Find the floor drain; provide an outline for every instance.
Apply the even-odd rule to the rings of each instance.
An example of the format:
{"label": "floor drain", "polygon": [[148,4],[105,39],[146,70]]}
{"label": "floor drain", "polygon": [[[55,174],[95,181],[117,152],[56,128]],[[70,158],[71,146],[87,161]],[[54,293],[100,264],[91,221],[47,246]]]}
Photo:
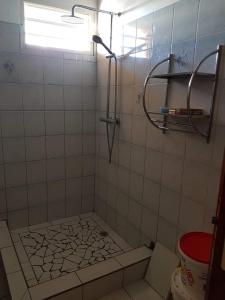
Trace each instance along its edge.
{"label": "floor drain", "polygon": [[104,231],[102,231],[101,230],[100,235],[104,237],[108,236],[108,232]]}

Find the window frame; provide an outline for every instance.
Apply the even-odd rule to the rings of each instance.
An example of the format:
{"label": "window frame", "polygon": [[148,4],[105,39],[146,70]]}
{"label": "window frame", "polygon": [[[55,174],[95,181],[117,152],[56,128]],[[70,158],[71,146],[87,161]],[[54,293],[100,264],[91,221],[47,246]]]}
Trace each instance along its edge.
{"label": "window frame", "polygon": [[[62,15],[71,13],[70,12],[61,8],[53,6],[45,5],[40,5],[42,4],[26,1],[22,1],[21,8],[21,24],[20,28],[21,44],[21,48],[22,52],[33,51],[38,54],[41,54],[42,51],[58,53],[65,53],[77,55],[80,55],[95,56],[95,46],[93,42],[90,42],[90,50],[88,51],[83,51],[68,49],[59,48],[51,47],[45,47],[37,45],[32,45],[26,44],[25,37],[26,34],[25,29],[25,11],[24,7],[25,3],[32,5],[36,7],[45,8],[47,8],[58,11],[62,11]],[[90,23],[93,24],[93,29],[90,28],[90,32],[91,31],[95,32],[96,24],[96,19],[95,14],[91,13],[84,13],[84,14],[89,16],[90,20]]]}

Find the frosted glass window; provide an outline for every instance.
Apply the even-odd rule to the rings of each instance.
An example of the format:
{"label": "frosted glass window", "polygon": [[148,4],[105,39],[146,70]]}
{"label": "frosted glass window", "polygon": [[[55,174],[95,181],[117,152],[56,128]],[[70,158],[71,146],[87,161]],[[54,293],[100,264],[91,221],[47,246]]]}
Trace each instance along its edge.
{"label": "frosted glass window", "polygon": [[91,38],[91,21],[89,15],[82,14],[78,14],[78,16],[84,19],[84,24],[74,24],[66,23],[62,21],[62,15],[69,15],[72,13],[64,10],[48,7],[38,5],[25,2],[24,5],[25,36],[25,44],[29,45],[68,50],[80,52],[90,52],[92,48]]}

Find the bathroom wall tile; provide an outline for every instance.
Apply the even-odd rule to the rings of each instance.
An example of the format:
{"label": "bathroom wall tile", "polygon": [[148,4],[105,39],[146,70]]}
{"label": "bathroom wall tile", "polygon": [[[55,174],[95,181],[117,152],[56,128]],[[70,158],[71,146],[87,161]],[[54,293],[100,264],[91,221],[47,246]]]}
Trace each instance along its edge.
{"label": "bathroom wall tile", "polygon": [[134,116],[133,119],[132,136],[132,141],[135,145],[144,146],[145,146],[146,140],[146,121],[144,117]]}
{"label": "bathroom wall tile", "polygon": [[120,100],[120,111],[121,113],[130,114],[133,112],[133,100],[132,102],[133,96],[133,87],[131,86],[122,86],[120,90],[121,95]]}
{"label": "bathroom wall tile", "polygon": [[118,289],[122,287],[122,271],[120,271],[111,274],[102,278],[89,283],[84,286],[83,291],[83,298],[86,300],[93,300],[101,297],[108,294],[113,291]]}
{"label": "bathroom wall tile", "polygon": [[140,174],[142,174],[144,173],[145,155],[145,148],[143,147],[135,146],[135,144],[132,148],[131,153],[131,169],[136,172]]}
{"label": "bathroom wall tile", "polygon": [[81,110],[82,108],[82,88],[79,86],[73,87],[75,86],[64,86],[64,99],[65,109],[68,110]]}
{"label": "bathroom wall tile", "polygon": [[50,111],[45,113],[46,130],[46,134],[48,135],[52,135],[63,134],[64,132],[64,112],[56,111]]}
{"label": "bathroom wall tile", "polygon": [[152,124],[147,124],[147,147],[160,152],[163,148],[163,136],[162,132],[153,126],[150,125]]}
{"label": "bathroom wall tile", "polygon": [[119,143],[119,163],[120,165],[128,168],[130,167],[131,153],[131,145],[128,143],[121,141]]}
{"label": "bathroom wall tile", "polygon": [[66,161],[66,174],[67,178],[80,177],[82,174],[82,159],[79,155],[78,157],[70,157],[66,158],[65,163]]}
{"label": "bathroom wall tile", "polygon": [[180,159],[180,158],[170,155],[165,154],[164,157],[163,161],[162,180],[162,185],[174,191],[175,191],[179,192],[181,189],[182,178],[183,164],[183,160]]}
{"label": "bathroom wall tile", "polygon": [[12,231],[12,229],[20,228],[24,227],[28,225],[28,210],[26,209],[22,210],[14,211],[8,213],[8,217],[9,227]]}
{"label": "bathroom wall tile", "polygon": [[93,87],[89,86],[84,88],[83,89],[83,102],[82,106],[83,110],[95,110],[96,106],[96,87]]}
{"label": "bathroom wall tile", "polygon": [[95,135],[83,135],[83,154],[87,155],[91,155],[95,153],[95,149],[96,145],[95,140]]}
{"label": "bathroom wall tile", "polygon": [[2,191],[1,189],[0,194],[0,200],[1,198],[0,205],[0,213],[1,215],[6,213],[7,209],[6,199],[6,195],[5,191]]}
{"label": "bathroom wall tile", "polygon": [[85,176],[94,175],[95,173],[95,156],[93,155],[87,155],[89,156],[84,156],[83,163],[83,170],[82,175]]}
{"label": "bathroom wall tile", "polygon": [[64,158],[58,158],[54,159],[51,159],[47,160],[46,164],[47,170],[47,180],[50,181],[58,180],[66,178],[65,177],[65,165]]}
{"label": "bathroom wall tile", "polygon": [[27,191],[25,187],[18,187],[16,188],[11,188],[6,190],[7,200],[7,205],[8,211],[12,211],[24,209],[27,207]]}
{"label": "bathroom wall tile", "polygon": [[197,201],[198,202],[202,203],[204,200],[206,196],[207,192],[207,185],[209,173],[209,168],[205,165],[199,162],[193,161],[185,161],[183,179],[183,192],[184,196],[190,197]]}
{"label": "bathroom wall tile", "polygon": [[213,34],[224,31],[225,23],[223,16],[223,14],[225,11],[225,4],[223,0],[217,0],[212,3],[211,1],[207,0],[202,0],[200,3],[200,7],[198,25],[198,36],[201,36]]}
{"label": "bathroom wall tile", "polygon": [[97,75],[96,71],[96,63],[90,62],[83,62],[82,68],[83,70],[83,82],[84,86],[96,86],[96,79]]}
{"label": "bathroom wall tile", "polygon": [[129,186],[130,174],[128,170],[124,168],[120,167],[119,166],[118,173],[118,188],[123,192],[127,194],[128,194]]}
{"label": "bathroom wall tile", "polygon": [[22,299],[23,295],[24,296],[27,289],[27,288],[23,275],[21,271],[19,271],[14,273],[8,274],[7,278],[11,295],[12,295],[12,297],[16,299],[17,297],[21,299]]}
{"label": "bathroom wall tile", "polygon": [[23,103],[22,100],[22,89],[20,85],[16,84],[1,84],[0,87],[0,96],[1,94],[0,109],[3,110],[21,110],[22,108]]}
{"label": "bathroom wall tile", "polygon": [[3,23],[1,23],[0,29],[0,33],[2,44],[1,42],[0,51],[3,52],[19,52],[20,46],[20,34],[18,28],[19,27],[15,24]]}
{"label": "bathroom wall tile", "polygon": [[[209,35],[203,37],[199,37],[197,38],[195,54],[194,65],[196,67],[204,57],[214,50],[216,50],[218,45],[223,45],[225,42],[225,33],[223,30],[223,32],[215,34]],[[202,72],[215,73],[216,61],[216,56],[213,56],[207,60],[200,68],[199,71]]]}
{"label": "bathroom wall tile", "polygon": [[45,133],[45,127],[44,112],[24,112],[24,119],[25,135],[28,136],[43,136]]}
{"label": "bathroom wall tile", "polygon": [[81,155],[82,153],[82,136],[80,135],[69,135],[65,136],[65,154],[66,156]]}
{"label": "bathroom wall tile", "polygon": [[45,204],[44,206],[40,206],[32,207],[29,208],[29,225],[34,225],[43,223],[47,221],[47,207]]}
{"label": "bathroom wall tile", "polygon": [[147,179],[144,180],[143,198],[142,202],[144,206],[152,211],[152,212],[157,213],[158,213],[159,205],[160,187],[159,184]]}
{"label": "bathroom wall tile", "polygon": [[12,111],[10,112],[3,112],[1,113],[2,131],[2,135],[5,137],[15,137],[22,136],[24,135],[23,118],[23,113],[21,112]]}
{"label": "bathroom wall tile", "polygon": [[44,89],[42,85],[34,84],[25,84],[27,85],[23,85],[23,104],[24,110],[43,110],[44,108]]}
{"label": "bathroom wall tile", "polygon": [[201,231],[203,226],[204,216],[204,207],[196,202],[191,200],[190,198],[184,197],[183,198],[181,204],[179,220],[179,227],[186,232],[195,231]]}
{"label": "bathroom wall tile", "polygon": [[[18,82],[19,80],[19,78],[20,58],[18,54],[11,54],[7,53],[7,54],[0,53],[0,81],[3,82]],[[13,66],[13,71],[11,72],[5,68],[5,64],[6,64],[8,63]]]}
{"label": "bathroom wall tile", "polygon": [[66,194],[65,187],[65,181],[58,181],[56,182],[49,182],[48,185],[48,204],[51,203],[60,203],[65,202],[65,192]]}
{"label": "bathroom wall tile", "polygon": [[58,135],[56,136],[46,136],[46,152],[48,160],[50,158],[63,157],[64,155],[64,135]]}
{"label": "bathroom wall tile", "polygon": [[65,130],[66,134],[78,134],[82,132],[82,115],[81,111],[67,111],[65,114]]}
{"label": "bathroom wall tile", "polygon": [[80,86],[82,82],[82,66],[83,66],[82,62],[70,60],[64,60],[64,84],[69,85],[73,85]]}
{"label": "bathroom wall tile", "polygon": [[163,187],[162,187],[160,195],[160,200],[159,215],[165,219],[167,221],[172,224],[176,225],[178,220],[180,204],[181,199],[181,195],[177,193]]}
{"label": "bathroom wall tile", "polygon": [[2,248],[1,253],[2,257],[6,274],[9,274],[14,273],[21,270],[19,269],[21,268],[14,249],[13,247],[8,247],[3,249]]}
{"label": "bathroom wall tile", "polygon": [[212,143],[206,145],[205,140],[203,139],[199,139],[199,137],[194,135],[190,135],[187,137],[186,150],[186,157],[187,159],[204,163],[209,163],[211,159],[212,155],[213,147]]}
{"label": "bathroom wall tile", "polygon": [[43,64],[42,57],[38,56],[24,56],[24,55],[20,57],[20,80],[24,83],[43,83]]}
{"label": "bathroom wall tile", "polygon": [[128,218],[129,222],[137,228],[140,228],[142,215],[142,209],[141,205],[140,205],[136,202],[132,200],[130,200],[129,203],[129,209]]}
{"label": "bathroom wall tile", "polygon": [[146,152],[145,171],[145,176],[154,181],[158,183],[159,183],[161,179],[162,167],[163,160],[163,156],[160,152],[149,149],[147,149]]}
{"label": "bathroom wall tile", "polygon": [[153,15],[153,45],[157,45],[170,43],[172,38],[172,30],[173,14],[174,14],[173,10],[173,6],[172,5],[170,6],[155,12]]}
{"label": "bathroom wall tile", "polygon": [[35,160],[40,160],[45,159],[46,155],[45,150],[45,137],[43,136],[39,137],[29,137],[25,138],[26,152],[26,160],[30,161]]}
{"label": "bathroom wall tile", "polygon": [[5,170],[6,186],[8,187],[24,185],[26,184],[26,167],[24,163],[16,163],[12,164],[8,164],[5,166]]}
{"label": "bathroom wall tile", "polygon": [[145,235],[149,237],[151,239],[155,241],[156,240],[157,228],[157,216],[152,213],[148,210],[144,209],[143,212],[142,222],[141,229]]}
{"label": "bathroom wall tile", "polygon": [[46,165],[45,161],[41,160],[43,161],[36,161],[28,162],[27,165],[27,183],[30,184],[45,182],[46,178]]}
{"label": "bathroom wall tile", "polygon": [[25,145],[24,138],[6,138],[4,139],[3,140],[3,145],[4,161],[7,162],[21,162],[25,160]]}
{"label": "bathroom wall tile", "polygon": [[138,229],[135,227],[130,223],[128,223],[128,228],[126,240],[128,241],[131,246],[135,248],[139,247],[141,238],[140,237],[140,229]]}
{"label": "bathroom wall tile", "polygon": [[[75,293],[73,294],[72,292],[74,288],[78,287],[81,283],[75,273],[71,273],[66,275],[47,282],[41,284],[34,287],[30,288],[30,292],[32,299],[37,300],[41,298],[48,297],[53,297],[55,295],[64,294],[65,291],[71,290],[72,296],[77,294]],[[58,300],[61,298],[56,298]],[[76,299],[80,300],[79,298]]]}
{"label": "bathroom wall tile", "polygon": [[2,140],[0,137],[0,164],[4,163],[3,162],[3,149],[2,144]]}
{"label": "bathroom wall tile", "polygon": [[95,121],[96,119],[95,112],[91,112],[89,111],[87,112],[83,112],[83,132],[88,134],[89,133],[95,133]]}
{"label": "bathroom wall tile", "polygon": [[180,42],[182,41],[191,40],[195,38],[196,32],[198,13],[199,5],[200,1],[198,0],[184,0],[176,3],[175,2],[174,9],[174,15],[173,36],[173,42]]}
{"label": "bathroom wall tile", "polygon": [[45,88],[45,109],[48,110],[61,110],[64,108],[63,95],[63,87],[59,85],[46,85]]}
{"label": "bathroom wall tile", "polygon": [[117,198],[117,202],[116,207],[118,213],[122,216],[126,217],[128,215],[129,203],[129,197],[123,193],[122,192],[118,192]]}
{"label": "bathroom wall tile", "polygon": [[172,225],[163,219],[161,218],[159,218],[157,236],[157,241],[159,241],[163,245],[169,249],[174,252],[176,248],[177,236],[177,230],[176,226]]}
{"label": "bathroom wall tile", "polygon": [[137,174],[132,172],[130,178],[130,190],[129,188],[130,193],[130,197],[139,203],[142,203],[143,187],[143,176],[141,176]]}
{"label": "bathroom wall tile", "polygon": [[172,46],[172,52],[175,56],[175,59],[173,64],[172,71],[176,73],[177,72],[191,72],[193,69],[194,58],[195,48],[195,39],[191,40],[182,42],[182,45],[180,42],[176,43],[174,42]]}
{"label": "bathroom wall tile", "polygon": [[183,157],[185,153],[186,149],[186,136],[184,133],[174,132],[169,132],[164,135],[163,136],[163,152],[169,154],[179,157]]}
{"label": "bathroom wall tile", "polygon": [[57,58],[44,58],[43,65],[44,63],[44,82],[47,84],[61,84],[63,81],[63,62],[61,59]]}
{"label": "bathroom wall tile", "polygon": [[47,187],[46,183],[40,183],[36,184],[28,185],[28,197],[29,209],[33,207],[42,206],[43,206],[47,204]]}
{"label": "bathroom wall tile", "polygon": [[0,188],[3,189],[1,188],[5,187],[6,182],[5,181],[5,171],[3,166],[1,164],[0,169]]}

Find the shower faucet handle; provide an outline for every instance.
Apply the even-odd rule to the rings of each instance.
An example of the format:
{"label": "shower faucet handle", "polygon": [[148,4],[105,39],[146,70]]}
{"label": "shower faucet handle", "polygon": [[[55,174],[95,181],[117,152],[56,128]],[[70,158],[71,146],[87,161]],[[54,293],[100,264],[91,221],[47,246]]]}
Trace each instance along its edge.
{"label": "shower faucet handle", "polygon": [[100,121],[108,124],[115,124],[119,125],[120,123],[120,119],[118,118],[105,118],[103,117],[99,119]]}

